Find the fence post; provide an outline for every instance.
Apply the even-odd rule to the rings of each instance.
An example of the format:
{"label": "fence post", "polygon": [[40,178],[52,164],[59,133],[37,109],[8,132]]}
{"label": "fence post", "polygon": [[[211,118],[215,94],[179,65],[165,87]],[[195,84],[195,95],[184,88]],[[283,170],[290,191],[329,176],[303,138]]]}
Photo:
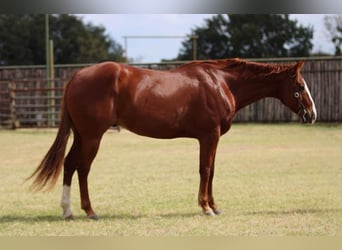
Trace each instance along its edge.
{"label": "fence post", "polygon": [[55,94],[54,90],[55,86],[54,79],[54,63],[53,44],[53,40],[50,40],[49,47],[49,70],[49,74],[48,89],[49,87],[48,96],[49,96],[48,103],[48,124],[50,127],[54,127],[55,125],[56,116],[55,115]]}
{"label": "fence post", "polygon": [[9,82],[8,86],[10,99],[10,111],[9,124],[12,129],[17,129],[15,128],[19,127],[19,123],[16,116],[16,95],[15,90],[16,86],[14,82]]}

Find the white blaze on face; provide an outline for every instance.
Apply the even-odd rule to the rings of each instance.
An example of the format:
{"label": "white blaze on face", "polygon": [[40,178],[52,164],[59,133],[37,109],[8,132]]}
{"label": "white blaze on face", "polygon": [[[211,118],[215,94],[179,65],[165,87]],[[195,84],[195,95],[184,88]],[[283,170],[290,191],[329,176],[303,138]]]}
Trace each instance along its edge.
{"label": "white blaze on face", "polygon": [[70,196],[71,194],[71,187],[66,185],[63,186],[61,202],[61,206],[63,209],[63,214],[62,216],[64,219],[67,218],[72,215],[71,206]]}
{"label": "white blaze on face", "polygon": [[317,113],[315,104],[313,100],[310,92],[304,79],[304,84],[306,93],[307,93],[312,104],[312,123],[314,123],[316,121],[317,117]]}

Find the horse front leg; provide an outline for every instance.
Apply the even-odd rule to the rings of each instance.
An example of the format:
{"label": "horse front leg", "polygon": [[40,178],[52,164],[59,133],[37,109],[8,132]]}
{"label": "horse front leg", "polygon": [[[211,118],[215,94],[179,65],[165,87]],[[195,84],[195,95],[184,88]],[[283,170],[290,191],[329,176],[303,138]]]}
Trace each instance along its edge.
{"label": "horse front leg", "polygon": [[208,189],[208,199],[209,205],[213,212],[217,215],[218,215],[222,214],[222,210],[218,209],[218,208],[214,200],[213,194],[213,190],[212,185],[214,174],[214,168],[215,162],[214,162],[210,172],[209,182]]}
{"label": "horse front leg", "polygon": [[220,133],[219,129],[215,129],[215,130],[199,139],[200,145],[200,164],[199,168],[200,178],[200,184],[198,198],[198,203],[202,208],[203,214],[208,215],[214,215],[219,213],[212,194],[212,184],[214,173],[214,168],[215,158],[218,141],[219,141]]}

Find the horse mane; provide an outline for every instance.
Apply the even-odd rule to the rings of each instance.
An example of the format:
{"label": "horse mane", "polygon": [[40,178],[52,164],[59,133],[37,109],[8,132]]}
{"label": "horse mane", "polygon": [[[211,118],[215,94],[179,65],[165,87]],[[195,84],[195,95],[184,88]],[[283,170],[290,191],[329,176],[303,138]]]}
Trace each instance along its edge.
{"label": "horse mane", "polygon": [[229,59],[211,60],[196,61],[190,62],[177,68],[179,69],[185,67],[195,66],[199,66],[226,71],[241,70],[240,72],[248,69],[253,72],[261,75],[262,74],[268,75],[271,74],[280,73],[288,70],[293,65],[287,64],[265,63],[248,61],[243,59],[237,58],[233,58]]}

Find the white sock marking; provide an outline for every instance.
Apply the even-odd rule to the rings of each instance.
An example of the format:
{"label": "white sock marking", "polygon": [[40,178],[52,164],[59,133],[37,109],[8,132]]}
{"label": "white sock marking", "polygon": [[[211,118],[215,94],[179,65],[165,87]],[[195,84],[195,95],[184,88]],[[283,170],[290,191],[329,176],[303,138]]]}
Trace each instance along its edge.
{"label": "white sock marking", "polygon": [[62,216],[64,219],[72,215],[71,206],[70,196],[71,194],[71,187],[66,185],[63,186],[61,202],[61,206],[63,209],[63,214]]}

